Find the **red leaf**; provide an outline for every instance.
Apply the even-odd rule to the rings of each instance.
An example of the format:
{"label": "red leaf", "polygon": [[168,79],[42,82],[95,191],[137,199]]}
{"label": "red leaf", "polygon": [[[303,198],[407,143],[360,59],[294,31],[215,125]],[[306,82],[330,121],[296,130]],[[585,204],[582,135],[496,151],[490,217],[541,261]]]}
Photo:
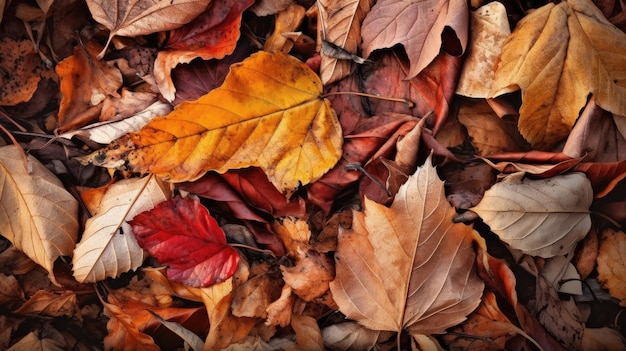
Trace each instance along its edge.
{"label": "red leaf", "polygon": [[169,279],[194,287],[201,287],[224,281],[234,273],[239,260],[238,252],[227,244],[224,232],[210,215],[207,209],[198,202],[190,199],[178,197],[158,204],[153,210],[140,213],[130,222],[137,240],[141,247],[145,249],[161,263],[169,266],[167,274]]}

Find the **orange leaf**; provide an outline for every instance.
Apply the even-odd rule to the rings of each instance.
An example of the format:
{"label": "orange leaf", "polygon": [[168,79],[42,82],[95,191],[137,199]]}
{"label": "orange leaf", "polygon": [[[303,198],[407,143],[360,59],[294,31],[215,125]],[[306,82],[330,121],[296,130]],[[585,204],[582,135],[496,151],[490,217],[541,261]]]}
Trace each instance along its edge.
{"label": "orange leaf", "polygon": [[213,170],[222,173],[230,169],[258,166],[264,170],[273,184],[281,191],[292,190],[300,184],[306,184],[319,178],[336,163],[341,154],[342,137],[341,128],[329,101],[321,97],[322,86],[316,74],[307,66],[294,58],[282,53],[258,52],[239,64],[233,66],[223,85],[194,102],[182,103],[166,117],[154,119],[139,132],[129,134],[105,148],[83,158],[83,162],[108,167],[122,167],[138,172],[151,172],[172,182],[180,182],[198,179],[208,171]]}
{"label": "orange leaf", "polygon": [[603,287],[607,288],[612,296],[620,300],[620,306],[626,306],[626,238],[623,232],[618,232],[611,229],[606,229],[602,234],[597,260],[598,280],[602,283]]}

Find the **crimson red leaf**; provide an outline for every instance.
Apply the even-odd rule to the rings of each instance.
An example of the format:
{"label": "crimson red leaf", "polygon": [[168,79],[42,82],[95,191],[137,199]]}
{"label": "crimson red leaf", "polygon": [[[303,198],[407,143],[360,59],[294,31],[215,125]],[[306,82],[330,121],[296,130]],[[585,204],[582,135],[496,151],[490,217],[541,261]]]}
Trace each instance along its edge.
{"label": "crimson red leaf", "polygon": [[161,203],[151,210],[139,214],[130,222],[137,240],[141,247],[145,249],[161,263],[169,266],[167,274],[169,279],[194,287],[202,287],[227,280],[234,272],[240,259],[237,251],[227,244],[224,232],[210,215],[207,209],[198,202],[187,198],[177,197]]}

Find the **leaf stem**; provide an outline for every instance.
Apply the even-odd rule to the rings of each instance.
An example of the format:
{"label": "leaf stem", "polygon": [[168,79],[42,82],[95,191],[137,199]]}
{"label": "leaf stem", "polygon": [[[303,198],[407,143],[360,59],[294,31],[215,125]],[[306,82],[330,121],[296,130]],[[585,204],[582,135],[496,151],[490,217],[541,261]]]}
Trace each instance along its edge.
{"label": "leaf stem", "polygon": [[589,213],[595,215],[604,219],[610,223],[616,228],[618,229],[622,229],[622,226],[617,222],[608,216],[598,212],[593,211],[589,211]]}
{"label": "leaf stem", "polygon": [[272,256],[272,257],[276,258],[275,254],[270,250],[262,249],[247,245],[238,243],[229,243],[230,246],[242,248],[247,249],[261,253],[267,254]]}
{"label": "leaf stem", "polygon": [[413,108],[416,104],[414,102],[408,99],[404,98],[384,97],[366,93],[356,92],[339,91],[337,92],[330,92],[321,96],[325,98],[329,96],[340,95],[354,95],[372,98],[402,103],[407,104],[409,108]]}

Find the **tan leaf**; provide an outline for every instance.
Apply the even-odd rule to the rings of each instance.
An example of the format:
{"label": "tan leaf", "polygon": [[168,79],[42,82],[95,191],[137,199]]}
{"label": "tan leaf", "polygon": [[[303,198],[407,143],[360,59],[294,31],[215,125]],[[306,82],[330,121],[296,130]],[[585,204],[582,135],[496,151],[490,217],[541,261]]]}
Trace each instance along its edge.
{"label": "tan leaf", "polygon": [[291,325],[296,335],[296,347],[292,350],[323,351],[324,347],[321,333],[319,327],[315,318],[308,316],[294,314],[291,320]]}
{"label": "tan leaf", "polygon": [[50,338],[41,338],[36,335],[35,332],[30,332],[16,343],[6,350],[9,351],[17,351],[26,350],[39,351],[37,350],[46,351],[61,351],[66,350],[68,346]]}
{"label": "tan leaf", "polygon": [[581,350],[586,351],[626,351],[626,339],[619,331],[606,327],[601,328],[585,328],[582,338],[581,345]]}
{"label": "tan leaf", "polygon": [[264,45],[264,51],[280,51],[288,54],[292,48],[294,43],[285,36],[285,33],[294,32],[302,23],[306,11],[304,7],[293,3],[278,13],[275,19],[275,26],[274,30]]}
{"label": "tan leaf", "polygon": [[283,10],[288,6],[294,2],[294,0],[259,0],[255,1],[254,5],[248,9],[253,12],[256,16],[261,17],[275,14]]}
{"label": "tan leaf", "polygon": [[597,260],[598,279],[609,292],[614,297],[620,300],[620,306],[626,306],[626,235],[622,232],[615,231],[611,229],[606,229],[602,234]]}
{"label": "tan leaf", "polygon": [[232,314],[238,317],[249,317],[266,318],[267,314],[266,309],[272,302],[279,298],[279,293],[282,286],[282,281],[277,277],[270,273],[266,273],[253,277],[238,287],[234,292],[233,300],[231,304]]}
{"label": "tan leaf", "polygon": [[4,273],[0,273],[0,303],[4,306],[11,306],[11,304],[26,300],[24,293],[17,279],[12,275],[5,275]]}
{"label": "tan leaf", "polygon": [[55,317],[70,317],[68,318],[80,317],[80,310],[77,303],[76,293],[72,291],[66,291],[59,293],[43,290],[39,290],[32,296],[18,309],[13,312],[17,314],[28,314],[41,315]]}
{"label": "tan leaf", "polygon": [[519,131],[534,147],[548,150],[567,136],[587,101],[589,94],[593,94],[598,105],[604,109],[621,116],[626,116],[626,90],[624,86],[626,57],[626,34],[612,25],[590,0],[568,0],[557,4],[550,3],[532,12],[519,21],[515,29],[504,45],[490,94],[493,97],[521,89],[523,102],[520,110]]}
{"label": "tan leaf", "polygon": [[312,250],[300,251],[296,260],[296,265],[292,267],[281,266],[281,269],[285,283],[292,287],[293,291],[301,298],[306,301],[312,301],[317,298],[322,296],[328,291],[330,282],[334,277],[334,271],[331,259],[325,255]]}
{"label": "tan leaf", "polygon": [[110,186],[103,198],[97,213],[87,220],[82,238],[74,250],[74,255],[72,260],[74,277],[80,282],[95,282],[110,277],[116,277],[129,270],[136,269],[144,262],[144,252],[136,240],[131,227],[127,222],[133,218],[138,213],[152,209],[155,205],[168,199],[171,195],[168,186],[152,175],[141,179],[135,178],[120,181]]}
{"label": "tan leaf", "polygon": [[109,303],[103,301],[104,310],[104,314],[110,318],[107,324],[108,335],[104,338],[104,345],[107,350],[133,350],[160,351],[160,348],[155,344],[154,339],[148,335],[141,332],[133,322],[131,316],[127,314],[124,310],[115,304]]}
{"label": "tan leaf", "polygon": [[470,38],[466,58],[462,67],[456,92],[457,94],[474,98],[486,98],[489,94],[494,75],[496,63],[499,58],[504,42],[511,32],[507,16],[506,10],[503,4],[499,2],[491,2],[470,13]]}
{"label": "tan leaf", "polygon": [[[320,24],[322,27],[323,39],[336,45],[351,54],[356,55],[361,39],[361,23],[369,11],[374,1],[372,0],[345,0],[341,1],[321,0],[317,2],[320,13]],[[342,79],[351,74],[352,61],[328,56],[322,49],[321,56],[320,76],[323,84],[327,85]]]}
{"label": "tan leaf", "polygon": [[136,36],[149,34],[157,32],[175,29],[189,22],[205,10],[211,0],[88,0],[87,4],[93,18],[110,30],[109,41],[115,35],[128,36]]}
{"label": "tan leaf", "polygon": [[429,158],[425,165],[419,168],[400,189],[392,205],[388,208],[366,199],[363,212],[355,212],[352,230],[340,232],[336,259],[336,278],[330,284],[331,291],[340,311],[350,318],[373,330],[399,331],[406,329],[412,334],[424,334],[441,333],[448,327],[463,321],[470,312],[479,305],[484,283],[476,275],[474,263],[476,254],[473,247],[472,228],[452,221],[456,214],[454,208],[446,201],[443,184]]}
{"label": "tan leaf", "polygon": [[285,248],[286,253],[292,258],[296,258],[298,251],[308,250],[309,246],[309,241],[311,236],[311,232],[306,221],[299,219],[295,219],[290,217],[286,217],[280,222],[276,221],[272,223],[272,228],[281,240]]}
{"label": "tan leaf", "polygon": [[343,323],[333,324],[322,329],[323,340],[326,348],[333,351],[351,351],[372,350],[377,343],[388,340],[393,336],[393,332],[384,332],[368,329],[355,322],[348,321]]}
{"label": "tan leaf", "polygon": [[0,147],[0,185],[3,189],[0,193],[0,233],[33,260],[47,270],[52,282],[57,283],[53,273],[54,262],[60,256],[69,256],[75,246],[78,234],[78,201],[69,194],[60,180],[35,158],[28,157],[28,167],[33,168],[30,172],[26,168],[22,152],[16,147],[11,145]]}
{"label": "tan leaf", "polygon": [[282,289],[280,297],[275,301],[268,305],[266,309],[267,315],[266,325],[280,326],[284,327],[290,324],[295,297],[292,293],[292,290],[290,286],[285,284]]}
{"label": "tan leaf", "polygon": [[479,204],[471,209],[479,215],[501,239],[513,248],[533,256],[550,257],[568,254],[578,242],[586,236],[591,226],[589,208],[593,199],[593,192],[589,180],[581,173],[572,173],[539,180],[523,179],[523,173],[517,173],[508,176],[488,190]]}
{"label": "tan leaf", "polygon": [[105,148],[86,157],[82,161],[108,167],[126,167],[138,172],[152,172],[172,182],[180,182],[198,179],[208,171],[213,170],[223,173],[230,169],[258,166],[263,168],[271,182],[281,191],[291,191],[301,184],[307,184],[319,178],[337,162],[341,155],[342,136],[341,127],[329,101],[322,97],[322,85],[317,76],[308,66],[294,58],[280,52],[272,53],[262,51],[254,54],[239,64],[233,65],[222,86],[217,88],[195,101],[182,103],[167,116],[153,120],[140,131],[126,135]]}

